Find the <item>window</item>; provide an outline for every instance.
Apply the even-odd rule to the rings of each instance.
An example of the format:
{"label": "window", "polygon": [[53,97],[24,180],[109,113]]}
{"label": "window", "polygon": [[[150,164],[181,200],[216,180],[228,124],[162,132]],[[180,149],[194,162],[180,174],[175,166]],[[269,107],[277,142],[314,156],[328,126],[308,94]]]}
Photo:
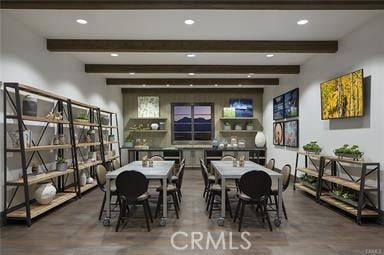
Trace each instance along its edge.
{"label": "window", "polygon": [[172,104],[172,141],[177,143],[178,142],[209,141],[212,140],[214,131],[213,124],[213,104],[203,103],[205,104]]}

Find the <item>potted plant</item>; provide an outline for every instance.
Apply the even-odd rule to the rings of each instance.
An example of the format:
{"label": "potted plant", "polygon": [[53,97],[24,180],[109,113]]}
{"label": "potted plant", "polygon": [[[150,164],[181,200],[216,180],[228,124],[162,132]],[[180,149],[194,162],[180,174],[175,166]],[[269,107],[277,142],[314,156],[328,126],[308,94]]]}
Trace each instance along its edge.
{"label": "potted plant", "polygon": [[225,122],[224,125],[224,130],[231,130],[231,124],[229,122]]}
{"label": "potted plant", "polygon": [[311,142],[303,146],[304,151],[308,153],[311,153],[318,154],[322,151],[321,147],[317,144],[317,141],[311,141]]}
{"label": "potted plant", "polygon": [[130,148],[134,147],[134,139],[133,135],[129,134],[125,139],[125,141],[124,146]]}
{"label": "potted plant", "polygon": [[343,146],[334,150],[335,155],[339,157],[340,158],[346,157],[347,158],[352,158],[353,160],[357,160],[361,159],[364,154],[364,153],[360,151],[358,146],[357,145],[349,146],[348,144],[344,144]]}
{"label": "potted plant", "polygon": [[80,122],[88,122],[88,116],[86,112],[82,112],[76,117],[75,121]]}
{"label": "potted plant", "polygon": [[107,116],[101,116],[101,121],[102,125],[109,125],[110,123],[110,118]]}
{"label": "potted plant", "polygon": [[250,130],[250,131],[254,129],[254,127],[253,122],[249,121],[250,122],[247,122],[246,126],[246,130]]}
{"label": "potted plant", "polygon": [[242,129],[242,125],[238,123],[236,123],[235,126],[235,130],[237,131],[241,131]]}
{"label": "potted plant", "polygon": [[114,134],[110,134],[108,137],[108,141],[110,142],[114,142],[115,140],[115,135]]}
{"label": "potted plant", "polygon": [[314,190],[318,189],[317,188],[317,178],[309,175],[305,173],[305,174],[300,177],[299,178],[300,182],[304,185]]}
{"label": "potted plant", "polygon": [[59,171],[66,171],[68,167],[68,165],[64,157],[60,156],[58,156],[56,162],[56,170]]}
{"label": "potted plant", "polygon": [[[333,189],[331,193],[329,194],[333,197],[346,203],[355,207],[359,206],[358,205],[357,196],[357,191],[348,188],[342,187],[344,188],[337,188]],[[364,202],[362,206],[363,208],[365,207],[365,203]]]}

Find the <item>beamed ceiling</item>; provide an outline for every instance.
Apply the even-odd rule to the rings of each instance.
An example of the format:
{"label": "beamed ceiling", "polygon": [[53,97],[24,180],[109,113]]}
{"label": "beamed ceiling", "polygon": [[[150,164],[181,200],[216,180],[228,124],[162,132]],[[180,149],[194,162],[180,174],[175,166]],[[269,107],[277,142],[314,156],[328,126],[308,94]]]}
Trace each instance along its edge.
{"label": "beamed ceiling", "polygon": [[[173,88],[189,90],[204,88],[209,90],[233,88],[242,89],[259,88],[278,85],[282,77],[300,74],[300,66],[318,54],[337,54],[340,39],[352,32],[377,15],[383,14],[384,1],[288,1],[198,1],[144,1],[2,1],[2,8],[11,9],[2,11],[24,23],[45,38],[47,50],[55,54],[68,54],[73,56],[84,64],[84,70],[88,75],[104,77],[106,85],[131,89],[156,88],[169,90]],[[297,25],[298,20],[309,20],[306,25]],[[188,19],[194,20],[194,25],[187,25],[183,22]],[[78,19],[85,19],[88,24],[77,24]],[[30,10],[16,10],[25,8]]]}

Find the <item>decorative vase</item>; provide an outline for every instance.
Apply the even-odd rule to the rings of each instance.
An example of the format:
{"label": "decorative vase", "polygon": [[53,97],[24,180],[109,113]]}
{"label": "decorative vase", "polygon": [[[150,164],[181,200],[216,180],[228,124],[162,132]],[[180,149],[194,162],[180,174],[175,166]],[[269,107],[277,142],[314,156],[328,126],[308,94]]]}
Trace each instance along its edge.
{"label": "decorative vase", "polygon": [[151,125],[151,129],[154,130],[158,130],[159,128],[159,124],[157,123],[152,123]]}
{"label": "decorative vase", "polygon": [[266,141],[266,140],[265,136],[263,132],[257,132],[256,136],[255,137],[255,143],[256,147],[261,148],[265,147]]}
{"label": "decorative vase", "polygon": [[235,127],[236,132],[237,131],[241,131],[242,130],[242,126],[240,124],[236,124]]}
{"label": "decorative vase", "polygon": [[37,98],[32,97],[28,95],[24,97],[23,102],[22,109],[23,107],[23,115],[33,116],[37,116],[37,105],[38,101]]}
{"label": "decorative vase", "polygon": [[85,186],[87,182],[87,177],[85,173],[86,172],[83,172],[80,177],[80,186]]}
{"label": "decorative vase", "polygon": [[165,130],[165,122],[160,122],[159,125],[159,129],[161,130]]}
{"label": "decorative vase", "polygon": [[34,193],[34,196],[36,200],[39,204],[45,205],[51,203],[56,194],[56,190],[52,183],[44,183],[46,184],[41,184],[36,190]]}
{"label": "decorative vase", "polygon": [[95,180],[91,177],[88,177],[86,181],[87,184],[92,184],[94,181]]}
{"label": "decorative vase", "polygon": [[65,163],[56,163],[56,170],[59,171],[66,171],[68,167],[68,166],[67,162],[63,162]]}

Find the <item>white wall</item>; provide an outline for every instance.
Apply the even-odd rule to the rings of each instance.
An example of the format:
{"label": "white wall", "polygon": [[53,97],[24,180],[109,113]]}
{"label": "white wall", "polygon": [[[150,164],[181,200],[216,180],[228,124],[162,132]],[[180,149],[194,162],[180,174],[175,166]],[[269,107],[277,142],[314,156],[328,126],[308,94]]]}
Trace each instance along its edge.
{"label": "white wall", "polygon": [[[291,89],[300,87],[300,134],[299,138],[300,148],[311,140],[317,140],[326,154],[332,154],[333,149],[346,143],[359,145],[361,150],[365,152],[365,159],[380,162],[383,169],[384,163],[384,59],[384,33],[382,33],[384,25],[384,14],[375,17],[362,27],[340,40],[338,53],[321,55],[312,58],[301,67],[301,72],[298,76],[282,79],[280,86],[265,89],[263,100],[264,111],[263,118],[264,129],[268,140],[268,157],[276,158],[277,167],[281,167],[288,163],[294,166],[297,149],[290,149],[274,146],[272,142],[273,108],[273,98]],[[366,100],[365,117],[361,118],[326,121],[321,121],[321,112],[320,83],[344,74],[362,68],[364,69],[364,75],[370,82],[370,94]],[[383,173],[381,179],[384,188]]]}
{"label": "white wall", "polygon": [[[19,22],[5,13],[2,13],[1,26],[1,71],[3,75],[0,80],[5,81],[13,81],[23,83],[77,100],[91,104],[96,105],[113,112],[117,112],[120,119],[118,123],[122,123],[122,95],[120,88],[111,88],[106,86],[105,80],[99,77],[88,75],[84,72],[84,64],[68,54],[53,53],[46,50],[46,42],[44,38],[33,31],[26,25]],[[2,116],[3,112],[3,98],[1,94],[0,118],[1,136],[1,151],[3,151],[3,120]],[[3,187],[1,187],[0,194],[1,205],[0,210],[3,210]],[[0,159],[1,166],[0,168],[3,172],[3,152],[1,152]],[[3,173],[1,173],[1,184],[3,180]]]}

